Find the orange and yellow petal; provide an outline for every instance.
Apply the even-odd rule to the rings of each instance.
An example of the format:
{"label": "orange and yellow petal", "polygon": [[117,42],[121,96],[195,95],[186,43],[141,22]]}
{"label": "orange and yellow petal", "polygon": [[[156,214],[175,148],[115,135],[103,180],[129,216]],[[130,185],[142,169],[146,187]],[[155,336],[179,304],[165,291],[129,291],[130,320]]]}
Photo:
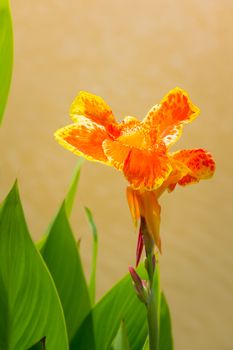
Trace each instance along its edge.
{"label": "orange and yellow petal", "polygon": [[151,145],[149,135],[147,131],[144,127],[143,123],[137,121],[137,123],[135,122],[133,126],[129,127],[131,128],[126,127],[122,130],[121,134],[118,139],[118,141],[130,147],[132,147],[140,149],[150,149]]}
{"label": "orange and yellow petal", "polygon": [[102,145],[103,141],[107,139],[108,136],[104,127],[99,125],[84,117],[79,117],[79,122],[71,125],[69,125],[56,131],[55,136],[56,140],[64,147],[69,150],[78,155],[93,161],[97,161],[101,162],[108,163],[107,158],[103,150]]}
{"label": "orange and yellow petal", "polygon": [[124,174],[126,178],[134,189],[140,189],[150,191],[154,190],[160,186],[166,179],[169,175],[172,169],[170,164],[169,159],[164,152],[151,152],[146,150],[142,150],[134,148],[131,148],[126,159],[124,163],[123,170]]}
{"label": "orange and yellow petal", "polygon": [[127,146],[118,141],[115,141],[110,139],[106,139],[103,143],[102,147],[106,156],[111,164],[113,166],[119,170],[123,170],[124,163],[128,156],[131,149]]}
{"label": "orange and yellow petal", "polygon": [[175,166],[174,171],[176,174],[176,181],[171,179],[169,187],[171,191],[177,182],[181,187],[189,184],[196,183],[203,179],[207,179],[212,177],[214,173],[215,169],[215,163],[211,154],[207,151],[203,149],[194,149],[192,150],[183,150],[175,152],[170,156],[174,161]]}
{"label": "orange and yellow petal", "polygon": [[93,94],[83,91],[82,90],[75,99],[71,105],[70,110],[70,115],[73,121],[76,122],[79,116],[84,116],[98,124],[105,126],[109,125],[111,123],[115,123],[115,119],[111,109],[105,102],[102,98]]}
{"label": "orange and yellow petal", "polygon": [[172,168],[172,170],[168,177],[161,187],[156,190],[156,194],[158,198],[160,197],[165,190],[167,190],[170,192],[172,192],[175,188],[179,180],[185,176],[190,172],[190,169],[183,163],[177,160],[176,160],[171,156],[169,156],[170,161]]}
{"label": "orange and yellow petal", "polygon": [[158,202],[158,199],[155,192],[151,191],[146,191],[136,190],[129,186],[127,189],[127,198],[130,211],[135,225],[137,225],[139,217],[143,217],[145,219],[147,228],[150,235],[153,240],[160,251],[161,251],[160,228],[160,216],[161,208]]}
{"label": "orange and yellow petal", "polygon": [[133,190],[130,186],[128,186],[126,191],[128,203],[131,215],[132,215],[133,220],[135,227],[137,227],[138,221],[140,217],[140,212],[138,200],[137,195],[137,191]]}
{"label": "orange and yellow petal", "polygon": [[108,139],[103,142],[103,149],[106,156],[110,164],[115,167],[119,170],[122,170],[126,178],[130,184],[134,189],[141,189],[151,191],[159,187],[165,181],[172,169],[169,158],[165,153],[163,148],[157,150],[153,152],[147,150],[135,148],[129,146],[122,143],[118,141],[119,139],[115,141]]}
{"label": "orange and yellow petal", "polygon": [[113,124],[113,123],[106,127],[107,130],[113,140],[116,140],[127,146],[139,148],[145,148],[145,140],[146,136],[144,132],[144,128],[142,124],[137,118],[130,116],[124,118],[124,119],[121,123],[117,124]]}
{"label": "orange and yellow petal", "polygon": [[168,93],[162,100],[160,104],[153,107],[148,113],[144,120],[144,123],[149,125],[150,128],[151,138],[154,142],[162,139],[165,144],[169,146],[175,142],[181,136],[183,124],[191,122],[199,113],[199,108],[194,105],[189,98],[188,94],[183,90],[179,88],[175,88]]}
{"label": "orange and yellow petal", "polygon": [[160,216],[161,208],[158,202],[155,192],[151,191],[145,191],[141,192],[137,191],[137,196],[139,204],[139,211],[140,209],[141,216],[145,218],[147,228],[150,234],[156,245],[160,251],[161,253],[160,225],[160,220],[161,222]]}

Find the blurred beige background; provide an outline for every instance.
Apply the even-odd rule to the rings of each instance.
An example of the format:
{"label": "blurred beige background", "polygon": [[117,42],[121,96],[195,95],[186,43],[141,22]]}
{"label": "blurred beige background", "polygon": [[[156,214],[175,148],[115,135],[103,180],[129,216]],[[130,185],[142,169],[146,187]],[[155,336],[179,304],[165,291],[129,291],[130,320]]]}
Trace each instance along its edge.
{"label": "blurred beige background", "polygon": [[[217,173],[212,181],[205,181],[196,186],[177,189],[173,194],[164,196],[162,202],[162,232],[163,254],[160,260],[162,281],[171,309],[176,350],[233,350],[233,263],[232,208],[232,93],[233,53],[232,44],[233,26],[232,22],[233,2],[212,0],[142,1],[130,0],[106,1],[80,0],[20,1],[12,0],[15,42],[15,59],[13,81],[4,122],[0,132],[0,196],[4,197],[17,176],[28,223],[33,237],[38,238],[46,228],[65,195],[77,158],[57,144],[53,138],[53,133],[57,128],[70,123],[68,112],[70,104],[79,90],[85,90],[101,95],[109,104],[119,119],[126,115],[135,115],[142,118],[151,106],[155,104],[173,87],[180,86],[188,91],[192,99],[201,109],[201,115],[192,125],[186,126],[182,138],[174,149],[182,148],[203,147],[212,152],[217,162]],[[98,296],[102,295],[117,279],[127,272],[128,265],[134,263],[136,239],[125,199],[125,180],[117,171],[96,163],[84,163],[72,223],[76,236],[82,238],[82,253],[86,271],[90,268],[91,238],[83,207],[88,206],[93,210],[100,235],[100,249],[98,265]]]}

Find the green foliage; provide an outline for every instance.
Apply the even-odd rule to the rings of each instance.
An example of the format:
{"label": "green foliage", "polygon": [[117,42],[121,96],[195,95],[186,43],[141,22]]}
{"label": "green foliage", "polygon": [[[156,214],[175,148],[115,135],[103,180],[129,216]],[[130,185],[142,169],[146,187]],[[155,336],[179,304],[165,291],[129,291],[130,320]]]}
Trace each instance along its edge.
{"label": "green foliage", "polygon": [[159,346],[159,350],[173,350],[173,342],[171,325],[171,321],[169,309],[164,293],[161,293],[160,315],[160,333]]}
{"label": "green foliage", "polygon": [[[169,310],[168,305],[165,298],[164,293],[161,293],[160,302],[160,311],[159,315],[160,319],[159,340],[159,350],[173,350],[173,342],[171,324],[170,314]],[[149,339],[147,338],[143,348],[143,350],[149,350]]]}
{"label": "green foliage", "polygon": [[49,227],[46,234],[43,239],[39,242],[38,246],[55,282],[62,304],[66,321],[68,336],[70,342],[84,319],[90,311],[91,306],[88,289],[82,266],[77,244],[73,235],[68,219],[71,214],[79,180],[83,159],[78,160],[67,194],[63,203],[54,220]]}
{"label": "green foliage", "polygon": [[9,0],[1,0],[0,3],[0,125],[2,120],[6,104],[10,86],[12,72],[13,56],[13,41],[12,24],[10,11],[9,4]]}
{"label": "green foliage", "polygon": [[[130,346],[132,350],[136,350],[141,349],[145,341],[147,334],[146,311],[144,305],[140,303],[136,295],[131,280],[131,278],[128,273],[124,278],[113,287],[94,307],[92,311],[79,330],[72,344],[71,349],[73,350],[78,348],[81,350],[87,349],[100,350],[107,350],[111,346],[120,325],[121,320],[124,320],[127,329]],[[138,271],[143,278],[146,278],[145,270],[143,266],[139,266]],[[92,335],[90,335],[90,327],[89,327],[92,321],[94,326]]]}
{"label": "green foliage", "polygon": [[83,165],[84,159],[80,157],[77,163],[76,168],[73,175],[68,191],[67,195],[65,199],[65,202],[67,214],[68,218],[70,216],[73,206],[75,198],[76,192],[77,192],[77,188],[79,181],[81,169],[82,163]]}
{"label": "green foliage", "polygon": [[68,346],[65,322],[62,309],[58,295],[52,279],[45,264],[41,258],[32,241],[27,228],[17,188],[15,184],[6,199],[1,210],[0,217],[0,322],[0,350],[26,350],[45,336],[46,336],[46,350],[58,349],[63,350],[67,350]]}
{"label": "green foliage", "polygon": [[119,329],[115,338],[112,345],[111,350],[130,350],[129,342],[126,328],[125,323],[122,321],[120,325]]}
{"label": "green foliage", "polygon": [[[67,217],[70,217],[72,210],[79,181],[81,171],[81,167],[84,161],[81,157],[77,163],[76,167],[71,180],[67,194],[65,198],[65,205],[66,209]],[[54,223],[52,221],[52,223],[48,228],[46,232],[42,237],[36,244],[37,248],[43,253],[43,248],[44,246],[51,228],[50,226]]]}
{"label": "green foliage", "polygon": [[93,216],[89,208],[86,207],[85,209],[88,220],[91,228],[93,239],[92,259],[91,273],[90,278],[89,289],[91,301],[92,304],[94,304],[95,300],[96,279],[96,277],[97,259],[98,251],[98,234],[96,226],[94,221]]}
{"label": "green foliage", "polygon": [[60,297],[64,312],[69,340],[71,340],[80,325],[89,312],[91,307],[88,289],[84,275],[76,242],[73,235],[67,218],[65,202],[63,204],[50,228],[47,239],[43,248],[42,254],[56,285]]}
{"label": "green foliage", "polygon": [[143,350],[149,350],[149,338],[147,337],[146,341],[143,347]]}
{"label": "green foliage", "polygon": [[[92,267],[89,288],[84,274],[77,243],[73,235],[68,218],[71,212],[79,178],[81,163],[77,167],[67,195],[65,199],[42,241],[37,249],[29,236],[16,184],[13,188],[0,208],[0,350],[74,350],[148,350],[147,337],[147,314],[145,306],[137,299],[129,273],[103,296],[100,301],[94,304],[96,277],[96,263],[98,247],[98,238],[97,229],[91,211],[86,208],[86,212],[93,236]],[[173,350],[169,310],[164,295],[160,293],[159,278],[159,270],[157,265],[153,286],[156,297],[158,314],[160,321],[160,343],[159,350]],[[142,279],[146,279],[146,270],[142,264],[136,269]]]}

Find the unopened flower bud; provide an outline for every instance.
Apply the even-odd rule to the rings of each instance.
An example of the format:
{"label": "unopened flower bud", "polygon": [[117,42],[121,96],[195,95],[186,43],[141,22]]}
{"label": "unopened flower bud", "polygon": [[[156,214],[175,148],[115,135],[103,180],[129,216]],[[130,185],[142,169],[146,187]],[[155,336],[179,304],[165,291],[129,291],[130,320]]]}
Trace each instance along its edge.
{"label": "unopened flower bud", "polygon": [[145,281],[142,281],[140,277],[137,273],[135,269],[131,266],[130,265],[129,269],[136,293],[138,297],[143,303],[147,303],[147,297],[148,299],[147,291],[145,287]]}

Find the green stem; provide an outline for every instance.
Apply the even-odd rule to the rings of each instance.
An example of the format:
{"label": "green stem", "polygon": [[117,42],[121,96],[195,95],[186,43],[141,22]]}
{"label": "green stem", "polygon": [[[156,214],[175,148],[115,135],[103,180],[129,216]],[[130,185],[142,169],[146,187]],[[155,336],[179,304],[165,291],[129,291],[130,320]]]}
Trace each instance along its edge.
{"label": "green stem", "polygon": [[150,298],[147,305],[147,318],[148,322],[149,338],[149,342],[150,350],[158,350],[159,348],[158,340],[159,340],[158,326],[157,313],[156,301],[155,296],[153,290],[151,292]]}
{"label": "green stem", "polygon": [[146,306],[147,308],[147,316],[149,336],[149,346],[150,350],[159,350],[159,335],[158,316],[157,303],[155,293],[153,287],[153,282],[155,270],[154,242],[149,233],[147,227],[145,220],[142,216],[141,218],[141,225],[145,247],[146,255],[146,260],[145,264],[148,275],[149,282],[148,291],[148,297]]}

